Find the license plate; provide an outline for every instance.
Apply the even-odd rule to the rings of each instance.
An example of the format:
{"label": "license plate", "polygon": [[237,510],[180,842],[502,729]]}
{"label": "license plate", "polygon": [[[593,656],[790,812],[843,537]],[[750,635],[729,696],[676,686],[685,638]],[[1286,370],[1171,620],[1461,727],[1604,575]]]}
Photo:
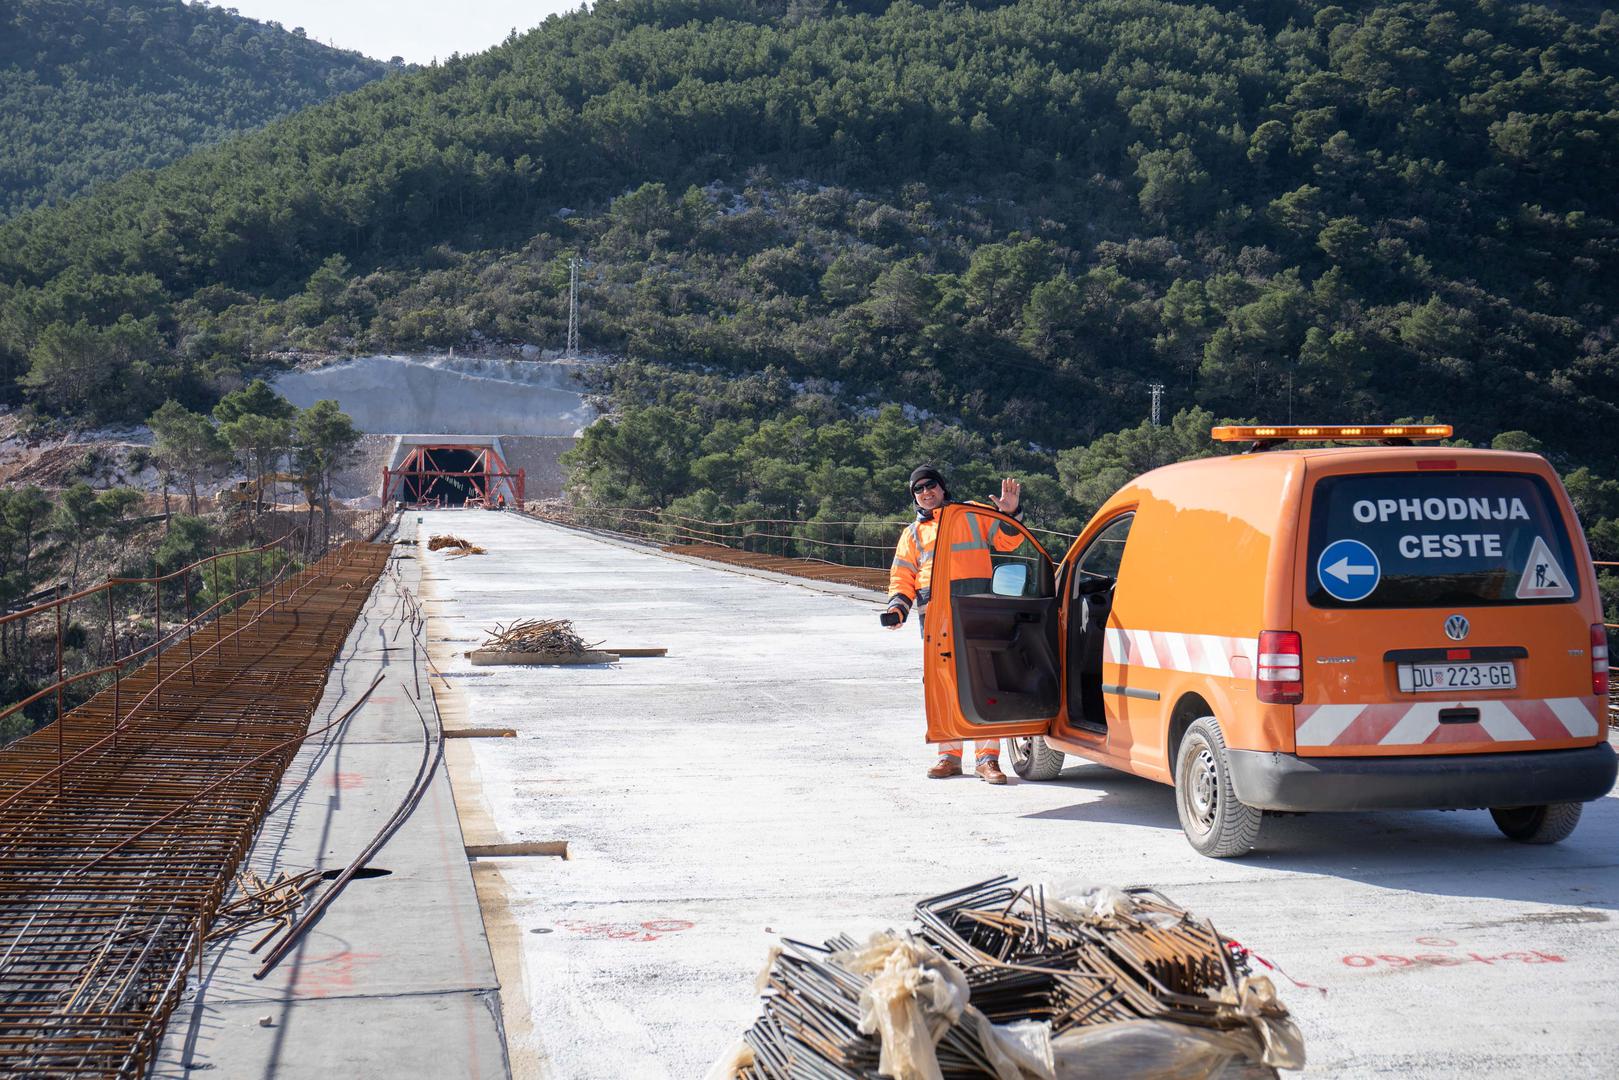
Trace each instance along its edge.
{"label": "license plate", "polygon": [[1399,689],[1407,693],[1516,689],[1515,666],[1510,662],[1491,663],[1459,663],[1401,664],[1397,666]]}

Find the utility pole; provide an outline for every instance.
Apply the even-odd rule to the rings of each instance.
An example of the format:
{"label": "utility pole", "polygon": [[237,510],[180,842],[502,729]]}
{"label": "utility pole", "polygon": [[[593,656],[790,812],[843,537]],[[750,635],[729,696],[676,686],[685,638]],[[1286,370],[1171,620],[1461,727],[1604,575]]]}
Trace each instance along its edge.
{"label": "utility pole", "polygon": [[1151,396],[1151,406],[1150,413],[1151,429],[1148,434],[1151,451],[1151,464],[1154,469],[1162,464],[1160,450],[1160,437],[1158,433],[1161,423],[1161,399],[1165,386],[1161,383],[1150,383],[1149,388]]}
{"label": "utility pole", "polygon": [[579,354],[578,309],[578,281],[579,261],[578,256],[570,257],[569,317],[566,344],[564,356],[569,359],[577,359]]}

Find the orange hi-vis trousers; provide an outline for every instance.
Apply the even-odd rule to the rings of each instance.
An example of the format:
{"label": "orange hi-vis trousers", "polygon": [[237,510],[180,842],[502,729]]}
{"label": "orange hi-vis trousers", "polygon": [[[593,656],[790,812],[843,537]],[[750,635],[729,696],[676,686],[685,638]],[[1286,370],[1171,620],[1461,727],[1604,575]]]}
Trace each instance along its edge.
{"label": "orange hi-vis trousers", "polygon": [[[993,740],[975,740],[976,755],[975,760],[981,762],[988,760],[998,760],[1000,745],[1000,739]],[[964,749],[964,743],[961,739],[937,743],[941,756],[962,757]]]}

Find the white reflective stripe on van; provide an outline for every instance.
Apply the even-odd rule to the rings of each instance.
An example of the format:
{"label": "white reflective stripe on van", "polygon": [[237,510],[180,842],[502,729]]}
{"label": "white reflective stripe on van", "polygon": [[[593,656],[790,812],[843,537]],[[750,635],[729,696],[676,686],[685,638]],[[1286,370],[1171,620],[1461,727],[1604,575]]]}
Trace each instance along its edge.
{"label": "white reflective stripe on van", "polygon": [[[1601,730],[1593,699],[1573,697],[1552,699],[1523,699],[1449,700],[1441,702],[1305,705],[1295,707],[1297,747],[1353,746],[1358,745],[1409,746],[1456,741],[1524,742],[1593,737]],[[1478,709],[1478,721],[1461,724],[1441,724],[1440,711],[1455,708]]]}
{"label": "white reflective stripe on van", "polygon": [[1296,743],[1300,746],[1332,746],[1365,707],[1364,705],[1325,705],[1315,707],[1307,718],[1299,720],[1296,730]]}
{"label": "white reflective stripe on van", "polygon": [[1594,736],[1602,729],[1596,716],[1591,713],[1586,698],[1569,698],[1547,699],[1546,704],[1574,737]]}
{"label": "white reflective stripe on van", "polygon": [[1200,669],[1193,665],[1184,635],[1167,633],[1166,637],[1173,668],[1178,671],[1195,671]]}
{"label": "white reflective stripe on van", "polygon": [[1104,632],[1105,638],[1104,658],[1116,662],[1123,662],[1116,658],[1127,655],[1128,643],[1125,633],[1122,629],[1114,627],[1107,627]]}
{"label": "white reflective stripe on van", "polygon": [[1257,639],[1252,639],[1161,631],[1149,631],[1110,627],[1105,632],[1105,661],[1117,664],[1229,678],[1251,678],[1253,674],[1253,659],[1257,654]]}
{"label": "white reflective stripe on van", "polygon": [[[1439,713],[1442,708],[1453,707],[1451,703],[1426,702],[1412,707],[1381,741],[1381,745],[1410,745],[1424,743],[1439,727]],[[1512,712],[1502,700],[1479,701],[1470,706],[1478,708],[1480,716],[1478,726],[1494,741],[1531,741],[1535,737]]]}

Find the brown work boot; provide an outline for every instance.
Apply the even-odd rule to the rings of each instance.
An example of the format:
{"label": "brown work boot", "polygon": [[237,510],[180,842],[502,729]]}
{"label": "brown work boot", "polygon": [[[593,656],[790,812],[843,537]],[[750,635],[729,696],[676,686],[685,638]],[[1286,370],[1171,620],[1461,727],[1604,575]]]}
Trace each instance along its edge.
{"label": "brown work boot", "polygon": [[927,771],[927,777],[937,779],[962,775],[961,761],[960,757],[953,755],[941,755],[937,762]]}
{"label": "brown work boot", "polygon": [[1008,783],[1007,778],[1000,768],[997,759],[993,758],[980,759],[974,772],[985,782],[995,785],[1003,785]]}

